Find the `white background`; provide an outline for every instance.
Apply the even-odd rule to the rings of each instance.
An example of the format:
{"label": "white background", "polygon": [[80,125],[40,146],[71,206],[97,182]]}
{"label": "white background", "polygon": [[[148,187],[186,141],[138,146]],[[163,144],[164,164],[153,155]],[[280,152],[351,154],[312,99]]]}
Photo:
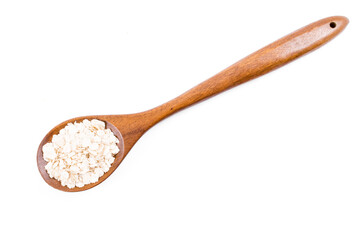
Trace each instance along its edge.
{"label": "white background", "polygon": [[[360,239],[360,85],[359,70],[360,14],[355,0],[297,1],[122,1],[5,1],[0,2],[0,46],[1,158],[0,239],[9,239],[271,239]],[[134,147],[114,174],[102,184],[86,192],[66,193],[53,189],[44,182],[37,170],[36,153],[38,145],[47,132],[57,124],[72,117],[97,114],[118,114],[139,112],[156,106],[173,98],[247,55],[289,33],[312,22],[333,15],[344,15],[350,19],[350,23],[343,33],[320,49],[276,71],[196,105],[167,119],[148,131]]]}

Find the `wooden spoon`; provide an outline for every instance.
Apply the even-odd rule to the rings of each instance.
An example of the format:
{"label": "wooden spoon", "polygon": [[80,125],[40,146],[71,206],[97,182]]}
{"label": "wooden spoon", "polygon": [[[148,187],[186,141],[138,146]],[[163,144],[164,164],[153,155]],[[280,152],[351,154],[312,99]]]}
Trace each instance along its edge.
{"label": "wooden spoon", "polygon": [[[331,40],[343,30],[348,23],[348,19],[341,16],[335,16],[320,20],[304,27],[282,38],[239,61],[226,69],[174,99],[164,104],[150,110],[141,113],[122,115],[99,115],[73,118],[60,124],[51,130],[44,138],[40,144],[37,154],[37,160],[38,168],[44,180],[51,186],[57,189],[69,192],[83,191],[91,188],[101,183],[112,174],[141,136],[150,128],[163,119],[185,108],[240,84],[265,74],[313,50]],[[109,171],[104,174],[96,183],[89,184],[82,187],[69,188],[61,185],[59,181],[49,177],[45,169],[46,162],[43,158],[42,149],[43,145],[51,141],[54,134],[58,134],[61,129],[71,122],[79,122],[85,119],[98,119],[105,122],[107,128],[111,129],[119,141],[120,152],[116,155],[115,160]]]}

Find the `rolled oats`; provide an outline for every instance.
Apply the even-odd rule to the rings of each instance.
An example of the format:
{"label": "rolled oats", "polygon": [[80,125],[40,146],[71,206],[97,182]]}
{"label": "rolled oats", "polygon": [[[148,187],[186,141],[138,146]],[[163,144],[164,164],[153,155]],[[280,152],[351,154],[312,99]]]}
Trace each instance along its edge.
{"label": "rolled oats", "polygon": [[61,182],[61,185],[69,188],[82,187],[87,184],[94,183],[110,169],[112,163],[114,162],[115,156],[119,151],[117,144],[119,141],[110,129],[105,129],[105,122],[94,119],[90,121],[86,119],[79,123],[68,123],[66,127],[60,130],[58,134],[53,136],[52,141],[44,145],[42,149],[43,153],[43,157],[47,164],[45,168],[51,178],[54,178]]}

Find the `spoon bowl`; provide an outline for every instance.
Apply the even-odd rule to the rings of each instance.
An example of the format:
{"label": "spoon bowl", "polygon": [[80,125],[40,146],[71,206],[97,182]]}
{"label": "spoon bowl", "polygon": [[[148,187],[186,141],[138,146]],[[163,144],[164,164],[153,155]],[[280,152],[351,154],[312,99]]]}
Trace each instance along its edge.
{"label": "spoon bowl", "polygon": [[[99,184],[111,175],[116,169],[120,164],[124,157],[124,141],[121,133],[112,123],[105,120],[99,116],[96,117],[92,116],[87,117],[80,117],[71,119],[61,123],[51,130],[44,138],[40,144],[37,154],[37,163],[39,171],[44,180],[51,186],[59,190],[70,192],[74,192],[86,190],[91,188]],[[105,122],[105,128],[110,129],[120,142],[117,145],[120,151],[116,155],[114,161],[111,166],[109,170],[101,176],[97,182],[88,184],[80,188],[80,187],[69,188],[65,186],[61,185],[60,181],[50,177],[45,168],[47,163],[44,159],[42,149],[44,145],[52,140],[52,136],[58,134],[60,130],[64,128],[68,123],[80,122],[86,119],[90,120],[95,119],[100,120]]]}
{"label": "spoon bowl", "polygon": [[[40,173],[44,180],[51,186],[62,191],[73,192],[81,191],[89,189],[99,184],[109,177],[119,165],[133,146],[146,131],[158,122],[175,113],[185,108],[245,82],[265,74],[288,63],[297,58],[321,46],[335,37],[347,26],[348,20],[346,17],[338,16],[325,18],[304,27],[284,37],[248,56],[207,80],[203,82],[176,98],[153,109],[141,113],[122,115],[105,115],[81,117],[70,119],[60,124],[51,130],[44,138],[40,144],[37,154],[37,162]],[[88,184],[82,187],[69,188],[61,185],[60,182],[50,177],[45,169],[46,162],[43,158],[42,147],[52,140],[52,136],[56,134],[70,122],[79,122],[85,120],[97,119],[105,122],[106,128],[110,129],[119,140],[118,146],[120,150],[109,170],[95,183]]]}

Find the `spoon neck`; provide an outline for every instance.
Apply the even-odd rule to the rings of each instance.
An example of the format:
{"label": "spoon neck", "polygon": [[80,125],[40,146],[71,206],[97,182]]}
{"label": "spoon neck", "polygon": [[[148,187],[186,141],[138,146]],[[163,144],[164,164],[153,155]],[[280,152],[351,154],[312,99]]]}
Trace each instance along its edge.
{"label": "spoon neck", "polygon": [[151,124],[149,128],[156,124],[162,120],[182,110],[215,94],[204,94],[204,91],[201,91],[196,85],[196,87],[169,101],[156,107],[145,112],[144,112],[151,120]]}

